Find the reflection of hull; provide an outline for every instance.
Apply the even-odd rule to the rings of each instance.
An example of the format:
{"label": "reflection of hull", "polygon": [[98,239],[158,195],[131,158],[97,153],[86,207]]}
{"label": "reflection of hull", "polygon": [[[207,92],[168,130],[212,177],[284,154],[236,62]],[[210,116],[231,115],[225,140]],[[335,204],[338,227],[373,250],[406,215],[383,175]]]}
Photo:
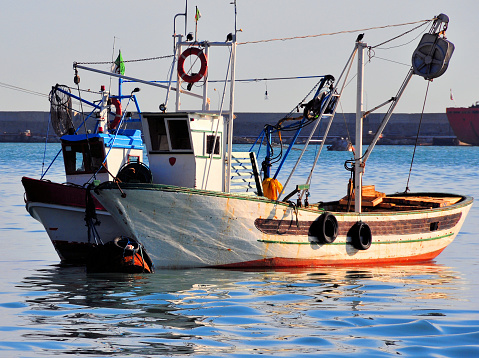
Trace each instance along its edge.
{"label": "reflection of hull", "polygon": [[[26,208],[30,215],[41,223],[44,227],[63,263],[82,264],[86,263],[91,249],[95,244],[93,238],[88,239],[88,231],[85,221],[85,207],[86,189],[79,186],[54,183],[47,181],[32,179],[23,177],[22,181],[26,194]],[[95,200],[96,214],[100,223],[96,228],[99,237],[105,241],[109,241],[118,236],[124,235],[124,231],[120,230],[108,212]]]}
{"label": "reflection of hull", "polygon": [[[370,265],[425,261],[435,258],[457,235],[472,204],[472,198],[464,197],[455,204],[439,208],[393,212],[387,211],[358,213],[350,212],[332,212],[338,221],[338,236],[332,244],[323,244],[310,234],[315,223],[324,211],[313,207],[296,209],[287,203],[277,202],[262,198],[162,185],[120,184],[126,197],[121,196],[116,186],[104,182],[94,194],[124,229],[132,232],[133,237],[143,244],[148,251],[156,267],[168,268],[213,266],[228,267],[305,267],[327,265]],[[359,250],[355,248],[350,234],[351,228],[359,221],[369,224],[372,234],[372,244],[369,249]]]}
{"label": "reflection of hull", "polygon": [[446,108],[447,117],[451,126],[455,134],[460,141],[468,144],[475,145],[479,145],[479,107],[474,106],[467,108]]}

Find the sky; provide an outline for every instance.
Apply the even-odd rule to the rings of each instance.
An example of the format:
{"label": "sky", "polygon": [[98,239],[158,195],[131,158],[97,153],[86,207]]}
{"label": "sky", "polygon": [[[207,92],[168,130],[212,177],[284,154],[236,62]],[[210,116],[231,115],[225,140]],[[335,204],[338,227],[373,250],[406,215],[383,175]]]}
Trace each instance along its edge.
{"label": "sky", "polygon": [[[171,55],[173,51],[173,19],[175,14],[185,12],[185,2],[180,0],[81,0],[0,0],[0,22],[2,29],[0,40],[0,111],[49,111],[47,94],[56,83],[74,87],[72,62],[110,62],[120,49],[125,61]],[[479,99],[479,73],[476,17],[479,12],[479,0],[442,1],[408,0],[340,0],[336,1],[310,0],[237,0],[237,14],[238,42],[243,42],[315,35],[427,20],[441,13],[448,14],[450,21],[446,36],[456,46],[447,73],[430,83],[425,108],[426,113],[445,112],[446,107],[470,105]],[[235,112],[289,112],[305,97],[317,82],[317,78],[276,81],[271,78],[331,75],[338,77],[354,47],[357,34],[365,32],[363,41],[372,47],[412,29],[415,25],[404,26],[301,39],[237,45],[236,79],[270,79],[265,81],[239,82],[236,87]],[[365,68],[365,108],[370,109],[395,95],[409,69],[412,55],[419,42],[422,28],[385,45],[386,49],[376,48]],[[231,0],[189,0],[187,32],[195,32],[194,14],[196,5],[202,14],[198,24],[198,40],[225,41],[227,34],[234,31],[234,7]],[[171,62],[167,59],[126,63],[126,75],[147,80],[166,80]],[[428,82],[415,75],[398,105],[396,112],[417,113],[422,111]],[[156,111],[165,100],[166,90],[138,84],[125,84],[124,93],[138,86],[142,90],[137,95],[142,111]],[[227,54],[223,48],[209,52],[209,80],[224,79]],[[111,86],[109,77],[80,70],[80,88],[98,91],[101,85]],[[354,85],[348,85],[338,111],[353,112],[355,108]],[[218,109],[223,87],[218,82],[209,84],[209,94],[212,109]],[[183,98],[182,109],[193,109],[199,105],[198,100]],[[177,33],[185,33],[185,21],[180,17],[177,21]],[[89,65],[107,71],[109,65]],[[115,95],[117,80],[112,80],[111,89]],[[202,90],[196,86],[193,91]]]}

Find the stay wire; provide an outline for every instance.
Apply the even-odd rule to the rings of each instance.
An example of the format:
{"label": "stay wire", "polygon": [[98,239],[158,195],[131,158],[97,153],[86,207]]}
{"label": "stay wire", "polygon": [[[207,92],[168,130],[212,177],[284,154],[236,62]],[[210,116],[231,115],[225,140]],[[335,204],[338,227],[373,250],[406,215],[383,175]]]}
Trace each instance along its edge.
{"label": "stay wire", "polygon": [[369,47],[371,48],[369,49],[373,49],[383,45],[387,43],[395,40],[425,25],[432,21],[433,20],[429,20],[425,22],[424,22],[417,26],[407,31],[392,38],[382,42],[377,45]]}
{"label": "stay wire", "polygon": [[404,193],[405,193],[409,192],[409,185],[412,169],[413,164],[415,156],[416,150],[418,144],[418,140],[422,121],[425,108],[426,100],[427,100],[428,92],[430,84],[433,81],[429,80],[427,86],[424,100],[421,114],[417,132],[413,153],[410,166],[409,173],[406,186]]}
{"label": "stay wire", "polygon": [[[81,93],[79,85],[79,80],[78,83],[76,83],[78,91],[78,96],[80,100],[80,105],[82,120],[85,132],[88,148],[88,157],[90,160],[91,162],[92,158],[92,154],[89,137],[88,134],[87,126],[85,122],[85,119],[83,107],[83,102],[81,98]],[[93,176],[96,180],[96,174],[95,174]],[[75,69],[76,75],[77,77],[77,72]]]}
{"label": "stay wire", "polygon": [[[175,55],[167,55],[163,56],[154,57],[138,59],[128,60],[124,60],[121,62],[126,63],[138,62],[155,60],[169,58],[173,57]],[[78,64],[84,65],[89,64],[87,65],[98,64],[107,64],[111,65],[115,62],[113,61],[99,61],[95,62],[74,62]]]}
{"label": "stay wire", "polygon": [[313,35],[299,36],[293,37],[279,38],[264,40],[260,40],[243,42],[239,42],[238,45],[251,44],[271,42],[278,41],[282,41],[299,39],[312,38],[324,36],[329,36],[341,34],[361,32],[372,30],[383,29],[387,28],[403,26],[416,24],[418,23],[422,23],[421,27],[423,25],[435,19],[429,19],[427,20],[422,20],[413,22],[398,24],[373,27],[360,29],[340,31],[329,33],[325,33]]}
{"label": "stay wire", "polygon": [[43,158],[42,165],[42,173],[41,177],[45,176],[44,175],[44,169],[46,156],[47,146],[49,134],[49,130],[51,123],[51,115],[50,113],[47,127],[47,131],[45,141]]}

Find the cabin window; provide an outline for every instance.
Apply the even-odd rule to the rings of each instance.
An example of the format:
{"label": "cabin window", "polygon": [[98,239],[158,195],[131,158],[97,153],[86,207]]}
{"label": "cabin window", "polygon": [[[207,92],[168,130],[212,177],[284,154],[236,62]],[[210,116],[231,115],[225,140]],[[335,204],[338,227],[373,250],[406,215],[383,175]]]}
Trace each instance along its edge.
{"label": "cabin window", "polygon": [[152,117],[148,119],[148,125],[149,127],[152,151],[168,151],[169,149],[166,130],[165,123],[163,118],[158,118]]}
{"label": "cabin window", "polygon": [[437,231],[439,228],[439,222],[431,222],[430,225],[430,231]]}
{"label": "cabin window", "polygon": [[[97,140],[90,140],[90,142],[83,141],[64,143],[62,144],[65,169],[66,174],[92,174],[97,172],[101,168],[104,157],[103,143]],[[103,167],[99,172],[107,172]]]}
{"label": "cabin window", "polygon": [[[213,150],[213,145],[215,141],[215,135],[207,135],[207,138],[206,143],[207,147],[206,150],[207,154],[212,154]],[[216,135],[216,143],[214,147],[214,154],[219,155],[220,153],[220,136],[219,133],[217,137]]]}
{"label": "cabin window", "polygon": [[182,120],[167,120],[170,140],[171,146],[171,150],[191,150],[192,148],[187,120],[180,119]]}

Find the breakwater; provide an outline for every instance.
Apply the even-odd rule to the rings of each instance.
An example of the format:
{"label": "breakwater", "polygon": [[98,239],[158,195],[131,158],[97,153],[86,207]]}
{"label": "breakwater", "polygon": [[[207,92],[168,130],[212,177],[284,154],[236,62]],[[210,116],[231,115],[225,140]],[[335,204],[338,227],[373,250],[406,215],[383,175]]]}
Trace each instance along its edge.
{"label": "breakwater", "polygon": [[[435,144],[450,145],[457,144],[457,140],[450,126],[445,113],[428,113],[423,115],[422,120],[420,114],[414,113],[394,113],[378,144],[414,144],[420,121],[419,143],[423,145],[428,144]],[[38,111],[0,112],[0,142],[43,142],[48,134],[49,141],[59,141],[49,123],[49,112]],[[239,143],[249,143],[255,140],[266,124],[275,124],[284,117],[284,113],[259,113],[237,112],[234,124],[234,142]],[[355,127],[355,116],[352,112],[345,114],[337,114],[332,124],[328,137],[332,139],[341,137],[345,138],[349,137],[354,143]],[[372,113],[364,119],[364,133],[366,141],[374,135],[383,117],[382,113]],[[322,135],[328,122],[323,120],[316,135]],[[310,126],[303,130],[299,139],[304,140],[310,133]],[[131,123],[128,128],[141,129],[141,123]],[[283,139],[288,142],[291,132],[284,132]],[[78,115],[74,121],[76,125],[80,125],[80,119]],[[93,129],[94,121],[91,121],[89,128]],[[292,117],[299,117],[301,113],[295,113]]]}

